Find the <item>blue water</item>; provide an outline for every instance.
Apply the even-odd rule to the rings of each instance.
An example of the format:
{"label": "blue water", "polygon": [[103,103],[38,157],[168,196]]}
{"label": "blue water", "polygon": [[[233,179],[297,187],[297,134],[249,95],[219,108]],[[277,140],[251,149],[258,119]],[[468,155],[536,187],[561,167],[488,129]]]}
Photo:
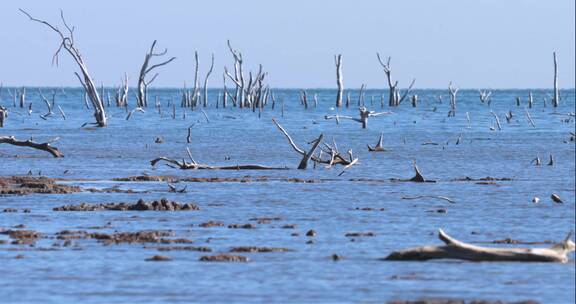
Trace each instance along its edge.
{"label": "blue water", "polygon": [[[534,90],[534,108],[528,109],[536,127],[530,125],[526,116],[528,90],[494,90],[491,106],[481,103],[476,90],[459,91],[456,117],[447,117],[449,102],[447,90],[417,90],[421,103],[414,109],[407,100],[398,108],[380,107],[380,95],[388,96],[386,91],[367,90],[365,104],[371,110],[393,112],[370,120],[367,130],[351,120],[324,120],[326,114],[357,116],[357,91],[353,91],[351,108],[334,110],[335,90],[308,90],[308,95],[318,94],[318,107],[311,104],[306,111],[300,104],[297,90],[275,90],[277,102],[273,111],[268,104],[260,116],[248,109],[214,107],[217,91],[210,90],[211,106],[205,109],[209,123],[201,112],[177,107],[175,120],[168,102],[180,104],[180,91],[175,89],[150,90],[147,113],[135,112],[128,121],[124,109],[108,107],[109,127],[100,129],[80,128],[86,122],[94,122],[91,113],[84,109],[83,92],[76,88],[57,89],[56,103],[67,113],[64,121],[57,111],[45,121],[38,116],[47,110],[33,88],[28,88],[28,101],[33,103],[33,112],[14,107],[6,90],[0,97],[0,103],[11,111],[0,136],[11,135],[43,142],[59,136],[55,144],[66,156],[54,159],[48,153],[0,144],[0,176],[33,174],[66,179],[66,183],[101,188],[116,186],[146,193],[82,193],[0,197],[0,208],[31,209],[30,213],[0,213],[0,228],[8,229],[21,223],[48,236],[65,229],[106,232],[154,229],[173,231],[176,236],[194,240],[194,246],[209,246],[215,255],[236,246],[288,247],[292,252],[240,254],[250,257],[250,263],[206,263],[197,260],[208,253],[181,251],[158,252],[141,244],[104,245],[90,240],[77,240],[72,247],[52,247],[59,240],[44,238],[33,246],[0,244],[0,303],[98,303],[249,302],[295,303],[310,302],[383,302],[396,299],[443,298],[482,299],[513,301],[531,299],[547,303],[574,303],[575,268],[573,252],[567,264],[525,263],[477,263],[452,261],[388,262],[378,260],[395,250],[415,246],[440,244],[435,233],[439,227],[460,240],[489,247],[491,241],[508,237],[525,241],[561,240],[575,225],[575,144],[568,140],[575,127],[574,118],[563,114],[575,112],[575,90],[563,90],[560,108],[550,106],[550,91]],[[351,149],[360,162],[341,175],[342,167],[296,170],[300,159],[270,119],[276,118],[303,148],[322,132],[329,143],[334,138],[342,152]],[[140,198],[150,200],[164,197],[201,206],[198,212],[54,212],[51,208],[67,204],[115,202],[134,202]],[[258,164],[293,168],[279,171],[183,171],[160,165],[151,168],[149,161],[160,156],[187,160],[186,147],[190,148],[197,162],[213,165]],[[188,177],[269,177],[269,182],[177,183],[178,189],[187,186],[187,193],[169,193],[166,182],[115,182],[112,178],[146,174]],[[414,159],[425,176],[438,182],[422,184],[391,182],[390,178],[411,178]],[[231,224],[256,223],[257,229],[202,228],[197,225],[210,220]],[[453,180],[467,176],[477,178],[489,176],[514,179],[489,185]],[[403,200],[402,196],[443,195],[455,200],[456,204],[434,199]],[[382,131],[386,153],[368,153],[366,144],[375,145]],[[158,263],[144,261],[156,253],[172,257],[173,261]],[[257,217],[278,217],[282,220],[260,225],[249,219]],[[344,237],[347,232],[373,232],[376,236],[352,238]],[[281,178],[317,179],[317,183],[289,183]],[[490,130],[497,127],[490,110],[499,115],[502,131]],[[566,202],[555,205],[549,198],[554,192]],[[186,144],[187,128],[194,123],[191,144]],[[162,117],[153,106],[155,95],[162,105]],[[544,163],[539,168],[530,163],[538,155]],[[546,166],[549,152],[554,155],[555,166]],[[515,116],[509,124],[503,116],[510,110]],[[344,259],[334,263],[329,256],[336,253]],[[310,228],[318,233],[314,238],[304,236]],[[541,198],[540,205],[530,202],[535,195]],[[444,207],[448,213],[427,212]],[[286,224],[295,224],[297,229],[282,229]],[[517,108],[515,97],[520,96],[523,104]],[[165,140],[161,145],[153,141],[160,136]],[[375,210],[361,211],[354,208],[370,207]],[[94,229],[109,223],[109,228]],[[430,141],[439,145],[421,145]]]}

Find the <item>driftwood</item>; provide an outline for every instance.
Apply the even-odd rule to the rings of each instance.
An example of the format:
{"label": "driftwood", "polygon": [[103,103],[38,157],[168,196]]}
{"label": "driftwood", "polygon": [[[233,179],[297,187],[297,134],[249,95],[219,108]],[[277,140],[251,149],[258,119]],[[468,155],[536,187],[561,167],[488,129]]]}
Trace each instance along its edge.
{"label": "driftwood", "polygon": [[[274,123],[287,139],[292,148],[303,157],[298,168],[304,170],[308,160],[311,160],[315,163],[326,164],[329,169],[331,166],[338,164],[345,166],[346,169],[358,163],[358,159],[353,156],[352,150],[347,150],[348,158],[340,153],[335,142],[331,145],[322,142],[323,135],[321,134],[318,139],[314,140],[312,149],[307,152],[299,147],[284,128],[273,118]],[[320,149],[320,155],[314,155],[314,152],[318,146]],[[328,159],[323,159],[322,154],[330,155]]]}
{"label": "driftwood", "polygon": [[556,262],[565,263],[569,260],[567,254],[575,250],[575,245],[571,238],[571,232],[561,243],[556,244],[549,248],[490,248],[477,246],[465,243],[455,239],[446,234],[442,229],[438,229],[439,237],[446,245],[442,246],[429,246],[412,248],[393,252],[384,260],[415,261],[422,261],[434,259],[455,259],[473,261],[506,261],[529,262]]}
{"label": "driftwood", "polygon": [[321,143],[323,138],[323,134],[319,134],[321,135],[314,141],[312,148],[307,152],[296,145],[294,141],[283,127],[273,118],[273,121],[280,131],[285,135],[293,149],[298,153],[302,155],[302,158],[299,164],[298,168],[303,170],[307,168],[308,161],[314,156],[314,152]]}
{"label": "driftwood", "polygon": [[12,136],[8,137],[4,136],[0,138],[0,144],[4,143],[13,145],[17,146],[28,147],[48,152],[57,158],[65,156],[55,147],[52,147],[49,142],[43,143],[37,143],[31,140],[21,141]]}
{"label": "driftwood", "polygon": [[202,164],[196,163],[193,159],[190,163],[183,160],[181,162],[176,160],[164,157],[160,157],[150,161],[151,165],[154,166],[161,161],[167,162],[170,167],[177,168],[184,170],[286,170],[289,168],[283,167],[272,167],[255,164],[242,165],[222,166],[213,166]]}
{"label": "driftwood", "polygon": [[379,140],[375,146],[373,147],[369,145],[367,145],[368,151],[371,152],[383,152],[387,151],[387,150],[383,148],[383,133],[381,132]]}
{"label": "driftwood", "polygon": [[[66,50],[74,60],[80,69],[82,76],[82,78],[76,71],[75,74],[85,90],[86,94],[91,100],[94,111],[94,115],[97,127],[105,127],[107,124],[107,120],[102,100],[90,75],[82,57],[79,51],[75,46],[74,33],[74,27],[70,27],[66,22],[62,11],[61,12],[61,20],[68,32],[66,34],[55,26],[45,21],[33,17],[21,8],[20,11],[28,17],[32,21],[38,22],[47,26],[59,35],[61,40],[59,47],[53,57],[53,63],[58,64],[58,57],[62,49]],[[23,106],[24,98],[22,94],[21,99],[21,106]]]}
{"label": "driftwood", "polygon": [[427,195],[420,195],[418,196],[403,196],[402,199],[407,200],[413,200],[431,198],[444,200],[450,203],[456,203],[455,201],[445,196]]}

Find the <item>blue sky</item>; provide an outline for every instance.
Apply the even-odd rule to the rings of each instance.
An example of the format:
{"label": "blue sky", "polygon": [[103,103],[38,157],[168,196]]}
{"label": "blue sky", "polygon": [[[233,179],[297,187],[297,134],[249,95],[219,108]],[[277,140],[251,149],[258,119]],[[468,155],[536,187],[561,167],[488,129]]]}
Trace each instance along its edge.
{"label": "blue sky", "polygon": [[417,88],[445,88],[450,80],[464,88],[548,88],[552,86],[552,51],[557,50],[560,67],[560,87],[574,88],[575,76],[575,0],[536,1],[532,0],[518,1],[486,0],[478,1],[445,0],[361,1],[321,0],[261,1],[252,0],[236,1],[215,0],[207,1],[117,1],[103,0],[92,2],[66,0],[38,1],[2,1],[0,12],[1,32],[0,81],[7,85],[78,86],[73,73],[76,68],[69,57],[62,56],[59,67],[51,66],[51,57],[59,42],[56,34],[39,24],[28,21],[18,10],[20,6],[36,17],[55,22],[59,22],[59,8],[63,9],[69,23],[75,25],[77,43],[96,82],[111,85],[118,84],[123,73],[127,72],[134,86],[146,50],[155,38],[159,46],[168,48],[168,54],[179,58],[162,70],[154,85],[164,87],[181,87],[185,81],[190,85],[193,81],[193,51],[199,50],[202,75],[208,68],[210,52],[215,54],[215,69],[209,85],[213,87],[221,87],[223,66],[231,66],[233,61],[226,48],[227,38],[244,53],[246,68],[256,70],[259,62],[269,74],[269,83],[275,87],[336,88],[333,54],[343,53],[344,88],[358,87],[365,82],[369,88],[386,87],[385,77],[374,54],[378,51],[384,56],[392,56],[392,75],[405,87],[415,76]]}

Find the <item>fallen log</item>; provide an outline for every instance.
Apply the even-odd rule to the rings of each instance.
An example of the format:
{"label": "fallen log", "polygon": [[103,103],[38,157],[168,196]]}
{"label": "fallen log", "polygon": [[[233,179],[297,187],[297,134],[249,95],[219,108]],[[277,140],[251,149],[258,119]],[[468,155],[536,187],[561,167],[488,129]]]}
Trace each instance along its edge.
{"label": "fallen log", "polygon": [[37,143],[31,140],[21,141],[17,140],[14,136],[2,136],[0,139],[0,144],[4,143],[13,145],[18,146],[28,147],[48,152],[57,158],[65,156],[55,147],[52,147],[49,142],[43,143]]}
{"label": "fallen log", "polygon": [[556,244],[549,248],[492,248],[476,246],[459,241],[446,234],[441,228],[438,232],[439,239],[443,241],[446,245],[442,246],[428,246],[405,249],[400,251],[394,251],[383,260],[408,261],[424,261],[434,259],[455,259],[471,261],[506,261],[529,262],[556,262],[565,263],[569,260],[567,254],[575,250],[575,245],[571,238],[571,231],[566,238],[560,243]]}
{"label": "fallen log", "polygon": [[209,165],[196,163],[195,161],[189,163],[184,160],[180,161],[164,157],[159,157],[150,161],[151,165],[154,166],[161,161],[167,162],[170,167],[177,168],[184,170],[289,170],[285,167],[272,167],[255,164],[240,165],[224,166],[211,166]]}

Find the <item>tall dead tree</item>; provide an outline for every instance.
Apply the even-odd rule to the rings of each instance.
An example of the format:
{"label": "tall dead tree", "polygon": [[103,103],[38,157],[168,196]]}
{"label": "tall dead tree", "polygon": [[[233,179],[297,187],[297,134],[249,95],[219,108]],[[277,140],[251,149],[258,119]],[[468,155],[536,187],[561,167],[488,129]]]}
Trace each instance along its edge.
{"label": "tall dead tree", "polygon": [[125,107],[127,106],[128,94],[129,87],[128,86],[128,77],[126,73],[125,72],[122,86],[117,89],[115,96],[116,102],[116,106],[119,107]]}
{"label": "tall dead tree", "polygon": [[194,54],[195,62],[195,70],[194,85],[192,93],[192,100],[191,98],[192,105],[190,106],[194,107],[197,106],[198,99],[199,85],[199,60],[198,53],[196,50]]}
{"label": "tall dead tree", "polygon": [[452,83],[453,82],[450,82],[448,88],[450,95],[450,108],[451,108],[448,114],[449,117],[453,117],[455,116],[456,108],[456,96],[459,89],[459,88],[453,86]]}
{"label": "tall dead tree", "polygon": [[227,44],[229,49],[231,53],[234,58],[234,69],[235,73],[233,81],[236,85],[235,102],[240,108],[244,108],[244,87],[245,81],[244,83],[243,66],[243,58],[241,53],[237,50],[233,49],[229,40],[227,40]]}
{"label": "tall dead tree", "polygon": [[203,105],[205,107],[209,106],[208,105],[208,81],[209,77],[213,70],[214,64],[214,54],[212,54],[211,59],[211,65],[208,72],[207,72],[204,83]]}
{"label": "tall dead tree", "polygon": [[61,40],[59,47],[53,57],[52,63],[58,65],[58,57],[62,49],[66,50],[74,60],[78,66],[82,75],[82,78],[76,71],[75,74],[85,90],[92,103],[94,111],[94,116],[96,120],[95,124],[99,127],[105,127],[107,124],[107,120],[102,100],[97,91],[97,89],[89,73],[86,65],[79,51],[74,44],[74,27],[70,27],[66,22],[62,10],[60,13],[61,20],[67,31],[66,34],[57,27],[45,21],[33,17],[28,13],[22,9],[18,9],[32,21],[38,22],[45,25],[58,34]]}
{"label": "tall dead tree", "polygon": [[343,55],[339,54],[335,56],[336,74],[338,90],[337,92],[336,105],[338,108],[342,107],[343,91],[342,69],[342,56]]}
{"label": "tall dead tree", "polygon": [[391,75],[390,63],[391,57],[388,57],[385,64],[377,52],[377,57],[379,62],[383,69],[387,77],[388,84],[389,88],[389,106],[399,106],[406,97],[410,93],[415,82],[414,78],[408,88],[404,94],[400,94],[398,87],[398,81],[393,82]]}
{"label": "tall dead tree", "polygon": [[554,94],[552,102],[554,107],[558,107],[559,103],[559,99],[558,78],[558,67],[557,63],[556,52],[553,52],[554,72]]}
{"label": "tall dead tree", "polygon": [[167,49],[159,53],[155,53],[154,49],[157,42],[158,41],[154,40],[148,52],[145,56],[144,62],[141,68],[138,81],[137,98],[137,107],[145,107],[148,105],[147,100],[147,89],[150,84],[156,79],[159,74],[155,72],[154,76],[147,81],[146,78],[148,74],[155,69],[159,67],[167,64],[177,58],[173,57],[163,62],[149,66],[150,60],[154,57],[161,57],[167,53]]}

